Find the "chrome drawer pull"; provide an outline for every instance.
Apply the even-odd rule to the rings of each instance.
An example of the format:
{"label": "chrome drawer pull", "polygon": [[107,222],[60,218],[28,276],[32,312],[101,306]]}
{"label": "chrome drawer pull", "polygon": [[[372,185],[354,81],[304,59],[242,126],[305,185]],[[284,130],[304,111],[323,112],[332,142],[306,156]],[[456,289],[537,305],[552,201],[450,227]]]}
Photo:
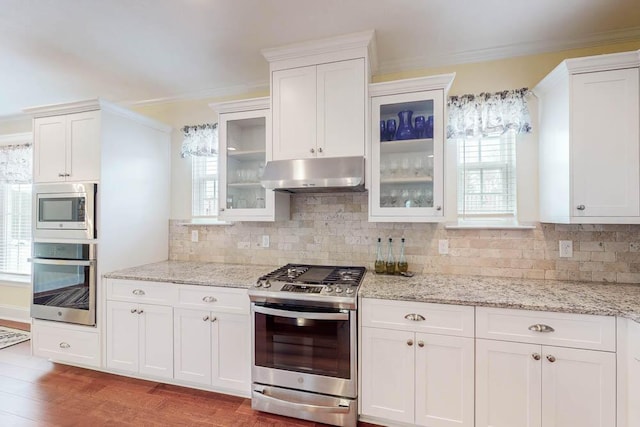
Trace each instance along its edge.
{"label": "chrome drawer pull", "polygon": [[214,297],[210,296],[206,296],[202,298],[203,302],[207,302],[207,303],[211,302],[215,302],[218,300]]}
{"label": "chrome drawer pull", "polygon": [[129,311],[133,314],[136,313],[137,313],[137,309],[133,308]]}
{"label": "chrome drawer pull", "polygon": [[425,319],[425,317],[419,314],[413,313],[411,313],[404,316],[405,319],[413,321],[424,321]]}
{"label": "chrome drawer pull", "polygon": [[551,355],[547,355],[546,358],[549,362],[554,363],[556,360],[555,356]]}
{"label": "chrome drawer pull", "polygon": [[407,339],[407,345],[409,346],[413,346],[414,343],[413,340],[409,339],[408,341]]}
{"label": "chrome drawer pull", "polygon": [[539,361],[541,358],[540,354],[537,353],[533,353],[532,356],[533,359],[537,361]]}
{"label": "chrome drawer pull", "polygon": [[71,347],[70,344],[69,344],[65,342],[61,342],[59,345],[59,347],[63,349],[67,349]]}
{"label": "chrome drawer pull", "polygon": [[212,323],[216,321],[217,319],[217,317],[213,316],[212,316],[210,320]]}
{"label": "chrome drawer pull", "polygon": [[544,333],[553,332],[556,330],[550,326],[543,324],[535,324],[528,327],[529,330],[535,332],[540,332]]}
{"label": "chrome drawer pull", "polygon": [[135,295],[145,295],[145,291],[141,289],[135,289],[131,292]]}

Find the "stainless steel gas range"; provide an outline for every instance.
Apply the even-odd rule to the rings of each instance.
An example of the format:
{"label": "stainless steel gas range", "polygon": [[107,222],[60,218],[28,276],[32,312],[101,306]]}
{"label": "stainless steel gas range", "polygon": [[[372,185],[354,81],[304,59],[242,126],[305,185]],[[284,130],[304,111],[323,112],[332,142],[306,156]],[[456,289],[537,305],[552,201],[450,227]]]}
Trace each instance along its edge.
{"label": "stainless steel gas range", "polygon": [[366,271],[365,267],[344,267],[288,264],[260,278],[249,292],[252,315],[252,409],[342,426],[357,426],[357,292]]}

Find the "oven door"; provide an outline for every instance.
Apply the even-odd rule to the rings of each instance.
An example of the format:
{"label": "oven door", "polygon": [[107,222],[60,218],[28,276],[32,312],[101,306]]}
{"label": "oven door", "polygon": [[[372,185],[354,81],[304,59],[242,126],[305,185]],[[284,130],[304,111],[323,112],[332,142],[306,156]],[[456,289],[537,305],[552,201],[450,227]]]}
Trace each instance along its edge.
{"label": "oven door", "polygon": [[253,354],[252,381],[256,383],[290,388],[338,396],[355,398],[357,394],[356,367],[357,362],[356,345],[356,336],[357,324],[355,311],[298,306],[286,304],[264,304],[252,303],[253,323],[252,327],[253,345]]}
{"label": "oven door", "polygon": [[40,319],[60,321],[88,325],[96,325],[96,276],[94,260],[75,260],[31,258],[32,270],[33,292],[31,307],[31,317]]}

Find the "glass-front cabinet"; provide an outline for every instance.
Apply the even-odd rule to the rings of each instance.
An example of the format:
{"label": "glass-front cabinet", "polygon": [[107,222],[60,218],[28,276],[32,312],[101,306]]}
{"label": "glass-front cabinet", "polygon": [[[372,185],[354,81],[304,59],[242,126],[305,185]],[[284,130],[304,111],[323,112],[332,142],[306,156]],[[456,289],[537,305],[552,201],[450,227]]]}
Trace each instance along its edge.
{"label": "glass-front cabinet", "polygon": [[259,98],[250,100],[212,104],[211,107],[219,112],[219,147],[220,151],[218,176],[219,194],[219,218],[224,220],[243,221],[274,221],[278,214],[288,215],[289,207],[288,195],[281,194],[275,195],[274,191],[265,189],[260,182],[266,164],[271,158],[271,116],[269,106],[269,98]]}
{"label": "glass-front cabinet", "polygon": [[444,220],[444,125],[445,97],[454,75],[443,75],[433,77],[374,84],[370,85],[372,125],[371,132],[369,206],[369,221],[435,222]]}

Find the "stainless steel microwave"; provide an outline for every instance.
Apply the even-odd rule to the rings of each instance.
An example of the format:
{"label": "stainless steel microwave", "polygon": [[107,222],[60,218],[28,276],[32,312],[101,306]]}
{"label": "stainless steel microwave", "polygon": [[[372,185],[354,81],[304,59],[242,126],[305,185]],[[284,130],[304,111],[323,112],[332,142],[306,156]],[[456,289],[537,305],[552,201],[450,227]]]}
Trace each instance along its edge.
{"label": "stainless steel microwave", "polygon": [[93,183],[56,183],[54,184],[37,184],[33,185],[34,209],[33,234],[35,238],[72,239],[96,239],[95,207],[97,184]]}

